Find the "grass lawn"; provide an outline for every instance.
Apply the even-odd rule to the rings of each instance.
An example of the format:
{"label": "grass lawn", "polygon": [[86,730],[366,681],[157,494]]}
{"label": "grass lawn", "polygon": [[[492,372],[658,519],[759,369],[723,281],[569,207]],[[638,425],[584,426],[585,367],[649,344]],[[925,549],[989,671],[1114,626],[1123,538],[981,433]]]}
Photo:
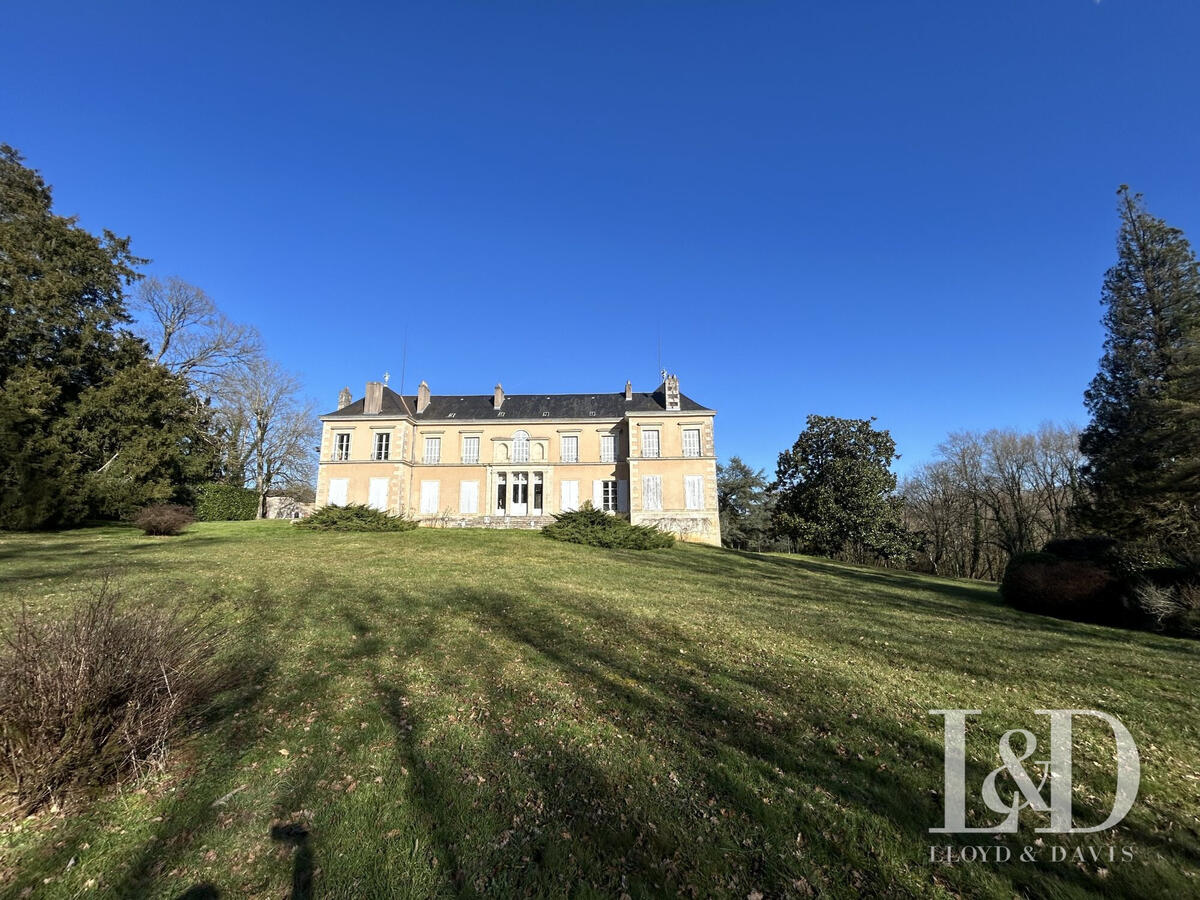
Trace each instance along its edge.
{"label": "grass lawn", "polygon": [[[0,537],[0,603],[7,619],[22,598],[40,609],[71,604],[103,568],[121,570],[128,592],[201,605],[232,625],[255,664],[209,716],[203,731],[173,746],[165,771],[70,811],[0,822],[0,896],[331,897],[718,895],[736,896],[1200,896],[1200,644],[1022,615],[1000,606],[993,587],[847,566],[808,558],[758,557],[691,545],[657,552],[610,551],[553,543],[534,533],[420,530],[406,534],[330,535],[253,522],[196,525],[180,538],[148,538],[127,527]],[[1139,743],[1143,770],[1139,799],[1123,824],[1105,834],[1045,835],[1041,854],[1054,845],[1132,848],[1132,861],[938,864],[929,861],[930,827],[942,824],[942,721],[928,709],[980,709],[969,738],[969,796],[1000,762],[995,744],[1002,729],[1028,727],[1045,743],[1043,708],[1097,708],[1119,716]],[[1105,818],[1113,790],[1112,741],[1101,726],[1077,722],[1075,738],[1076,819],[1089,825]],[[1035,844],[1033,817],[1005,846]],[[996,845],[994,835],[961,835],[952,843]],[[1000,819],[984,808],[977,825]]]}

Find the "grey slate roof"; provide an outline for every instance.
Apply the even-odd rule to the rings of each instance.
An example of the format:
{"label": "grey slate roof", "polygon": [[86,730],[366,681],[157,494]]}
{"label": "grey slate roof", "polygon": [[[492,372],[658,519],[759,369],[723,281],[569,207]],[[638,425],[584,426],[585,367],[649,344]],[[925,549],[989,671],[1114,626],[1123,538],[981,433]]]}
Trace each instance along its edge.
{"label": "grey slate roof", "polygon": [[[629,413],[666,412],[664,391],[661,387],[652,393],[633,392],[631,401],[626,402],[624,392],[596,394],[505,395],[501,410],[493,409],[493,395],[433,395],[427,408],[420,414],[416,414],[417,400],[414,395],[401,396],[387,387],[383,387],[381,418],[410,415],[417,421],[451,419],[473,421],[504,419],[530,420],[541,419],[619,418]],[[326,414],[323,418],[352,417],[364,415],[365,398],[360,398],[343,408]],[[681,412],[714,412],[682,394],[680,398]]]}

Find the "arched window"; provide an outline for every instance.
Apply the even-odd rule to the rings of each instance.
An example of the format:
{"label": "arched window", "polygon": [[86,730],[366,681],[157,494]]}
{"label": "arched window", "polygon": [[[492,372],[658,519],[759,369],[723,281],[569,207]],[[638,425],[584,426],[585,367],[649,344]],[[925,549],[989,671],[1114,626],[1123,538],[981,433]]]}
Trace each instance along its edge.
{"label": "arched window", "polygon": [[523,430],[519,430],[513,434],[513,462],[529,462],[529,434]]}

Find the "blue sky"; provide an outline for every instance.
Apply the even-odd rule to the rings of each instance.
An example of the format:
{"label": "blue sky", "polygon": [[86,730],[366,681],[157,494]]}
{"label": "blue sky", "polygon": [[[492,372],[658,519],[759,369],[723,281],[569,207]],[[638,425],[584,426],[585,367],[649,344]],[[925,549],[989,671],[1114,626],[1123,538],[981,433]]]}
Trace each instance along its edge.
{"label": "blue sky", "polygon": [[436,393],[487,393],[499,379],[510,393],[618,391],[629,377],[641,391],[657,385],[659,334],[664,366],[679,373],[684,392],[718,410],[718,451],[769,469],[812,412],[877,419],[897,437],[903,470],[927,458],[948,431],[1085,419],[1080,398],[1100,356],[1099,283],[1115,252],[1115,190],[1122,181],[1145,193],[1151,211],[1200,236],[1200,5],[1186,0],[1015,0],[1001,3],[543,2],[88,4],[46,1],[6,5],[0,39],[0,133],[55,185],[57,210],[130,236],[156,275],[176,274],[205,288],[231,317],[257,325],[274,357],[298,372],[324,412],[345,383],[356,392],[387,369],[397,387],[407,338],[406,388],[425,378]]}

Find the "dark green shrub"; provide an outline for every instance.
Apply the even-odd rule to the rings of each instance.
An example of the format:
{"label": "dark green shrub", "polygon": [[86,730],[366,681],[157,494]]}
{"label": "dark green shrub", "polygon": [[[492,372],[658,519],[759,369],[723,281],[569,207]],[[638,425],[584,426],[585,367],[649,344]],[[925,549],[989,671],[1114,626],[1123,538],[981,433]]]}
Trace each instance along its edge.
{"label": "dark green shrub", "polygon": [[230,681],[213,661],[224,645],[226,633],[170,604],[125,604],[111,579],[106,579],[68,619],[43,617],[23,608],[0,641],[0,778],[10,782],[22,811],[30,812],[83,786],[107,784],[130,772],[135,774],[163,756],[167,741]]}
{"label": "dark green shrub", "polygon": [[140,510],[133,518],[133,523],[147,535],[164,536],[172,536],[180,534],[194,521],[191,510],[183,506],[171,504],[156,504]]}
{"label": "dark green shrub", "polygon": [[999,592],[1006,603],[1024,611],[1079,621],[1116,625],[1132,625],[1129,607],[1121,580],[1104,563],[1083,559],[1064,559],[1046,551],[1015,555],[1006,568]]}
{"label": "dark green shrub", "polygon": [[673,535],[650,526],[632,525],[624,519],[597,509],[588,501],[580,510],[554,515],[554,522],[542,528],[542,534],[555,540],[601,547],[643,550],[661,549],[673,546],[675,539]]}
{"label": "dark green shrub", "polygon": [[308,517],[297,521],[297,527],[320,531],[375,532],[402,532],[417,528],[417,522],[398,516],[392,516],[382,511],[363,505],[352,504],[344,506],[325,506]]}
{"label": "dark green shrub", "polygon": [[1106,563],[1110,561],[1117,544],[1116,540],[1100,536],[1088,536],[1073,538],[1062,538],[1051,540],[1044,545],[1043,552],[1064,560],[1088,561]]}
{"label": "dark green shrub", "polygon": [[258,498],[255,491],[231,484],[213,483],[199,486],[195,492],[194,514],[198,521],[223,521],[248,520],[256,518],[258,509]]}

